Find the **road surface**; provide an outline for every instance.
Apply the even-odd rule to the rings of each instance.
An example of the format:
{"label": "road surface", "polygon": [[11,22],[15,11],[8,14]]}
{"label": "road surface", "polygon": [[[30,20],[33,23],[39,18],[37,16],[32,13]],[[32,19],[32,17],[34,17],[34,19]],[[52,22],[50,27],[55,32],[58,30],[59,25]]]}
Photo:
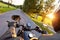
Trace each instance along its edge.
{"label": "road surface", "polygon": [[[6,23],[7,20],[12,21],[11,16],[14,15],[20,15],[21,17],[21,21],[25,24],[29,22],[33,25],[32,26],[31,28],[37,27],[35,26],[37,25],[33,22],[32,21],[24,12],[19,9],[15,10],[14,10],[7,12],[3,13],[5,14],[0,15],[0,36],[2,36],[6,31],[7,29],[8,31],[7,22]],[[38,38],[40,35],[41,34],[35,31],[32,32],[35,33]],[[18,29],[17,28],[17,30],[18,30]]]}

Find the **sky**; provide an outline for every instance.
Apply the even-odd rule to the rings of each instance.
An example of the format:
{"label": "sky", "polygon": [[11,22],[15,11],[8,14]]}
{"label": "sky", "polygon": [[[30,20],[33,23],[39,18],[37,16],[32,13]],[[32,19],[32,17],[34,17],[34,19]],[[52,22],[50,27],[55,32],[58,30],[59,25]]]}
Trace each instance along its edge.
{"label": "sky", "polygon": [[[25,0],[11,0],[13,1],[12,4],[17,5],[23,5],[24,1]],[[8,2],[8,0],[4,0],[2,1]]]}
{"label": "sky", "polygon": [[59,0],[54,0],[56,1],[53,3],[57,5]]}
{"label": "sky", "polygon": [[[13,1],[12,4],[17,5],[23,5],[23,4],[25,0],[11,0]],[[55,0],[55,3],[53,3],[57,5],[57,2],[60,0]],[[8,2],[8,0],[4,0],[2,1]],[[43,0],[45,1],[47,0]]]}
{"label": "sky", "polygon": [[55,0],[54,4],[55,6],[54,11],[52,12],[54,12],[58,9],[60,4],[60,0]]}

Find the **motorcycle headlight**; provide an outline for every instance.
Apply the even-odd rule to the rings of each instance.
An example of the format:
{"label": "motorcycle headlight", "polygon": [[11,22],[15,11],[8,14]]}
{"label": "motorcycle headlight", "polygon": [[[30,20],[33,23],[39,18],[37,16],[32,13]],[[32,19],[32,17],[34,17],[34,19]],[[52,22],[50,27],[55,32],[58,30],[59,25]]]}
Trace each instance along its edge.
{"label": "motorcycle headlight", "polygon": [[38,38],[34,37],[29,40],[38,40]]}
{"label": "motorcycle headlight", "polygon": [[33,36],[32,32],[31,34],[30,32],[29,37],[32,38]]}

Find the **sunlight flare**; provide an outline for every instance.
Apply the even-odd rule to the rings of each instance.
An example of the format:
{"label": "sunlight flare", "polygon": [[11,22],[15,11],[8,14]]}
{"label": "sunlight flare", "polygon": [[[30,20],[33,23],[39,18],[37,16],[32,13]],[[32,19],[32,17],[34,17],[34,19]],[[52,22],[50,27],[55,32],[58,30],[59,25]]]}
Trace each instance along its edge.
{"label": "sunlight flare", "polygon": [[52,13],[45,16],[49,17],[47,18],[53,19],[54,17],[54,15]]}

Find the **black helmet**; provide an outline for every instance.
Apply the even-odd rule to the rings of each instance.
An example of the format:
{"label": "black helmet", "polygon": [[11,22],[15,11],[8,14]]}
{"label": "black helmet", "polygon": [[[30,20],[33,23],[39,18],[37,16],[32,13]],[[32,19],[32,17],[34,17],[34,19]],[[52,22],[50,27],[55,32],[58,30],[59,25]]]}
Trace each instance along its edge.
{"label": "black helmet", "polygon": [[18,18],[21,19],[19,15],[14,15],[10,18],[12,18],[12,20],[17,20]]}

